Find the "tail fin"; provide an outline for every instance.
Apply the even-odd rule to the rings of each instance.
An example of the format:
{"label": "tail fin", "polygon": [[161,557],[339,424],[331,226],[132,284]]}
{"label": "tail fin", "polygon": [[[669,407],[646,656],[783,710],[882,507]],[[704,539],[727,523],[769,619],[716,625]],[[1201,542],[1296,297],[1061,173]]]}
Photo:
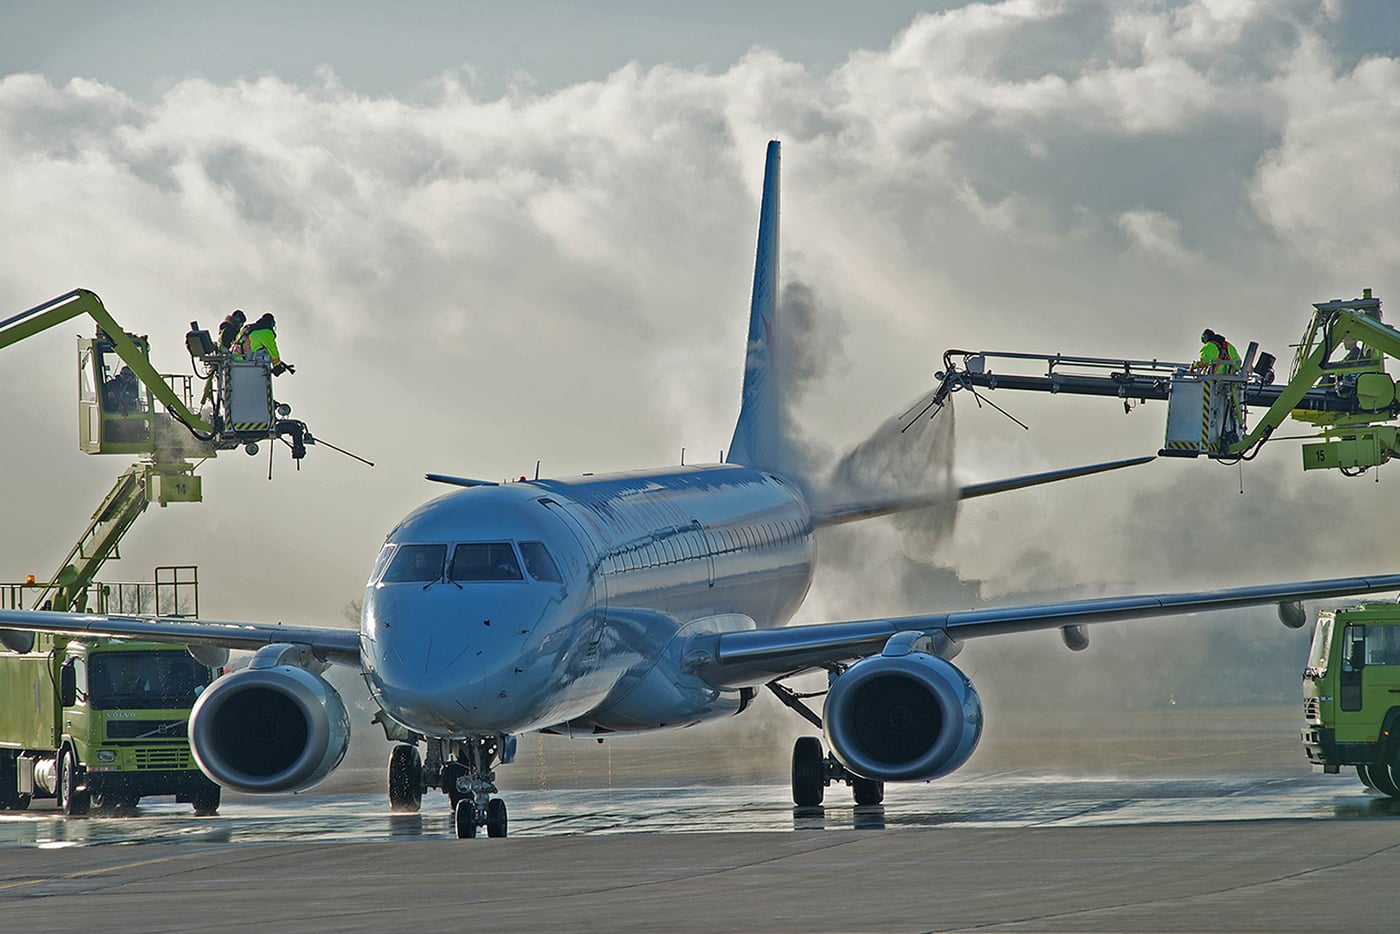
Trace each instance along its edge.
{"label": "tail fin", "polygon": [[726,462],[759,467],[776,467],[781,439],[779,386],[775,348],[779,261],[779,214],[780,142],[774,139],[768,143],[763,187],[741,408]]}

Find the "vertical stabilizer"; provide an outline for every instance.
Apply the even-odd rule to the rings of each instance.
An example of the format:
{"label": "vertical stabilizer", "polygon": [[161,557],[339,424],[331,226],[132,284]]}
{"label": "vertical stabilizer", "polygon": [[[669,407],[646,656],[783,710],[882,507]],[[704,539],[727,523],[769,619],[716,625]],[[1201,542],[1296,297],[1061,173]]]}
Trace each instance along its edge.
{"label": "vertical stabilizer", "polygon": [[780,142],[774,139],[768,143],[762,196],[741,408],[727,457],[727,462],[759,467],[777,468],[781,436],[777,365],[774,343],[779,264],[779,213]]}

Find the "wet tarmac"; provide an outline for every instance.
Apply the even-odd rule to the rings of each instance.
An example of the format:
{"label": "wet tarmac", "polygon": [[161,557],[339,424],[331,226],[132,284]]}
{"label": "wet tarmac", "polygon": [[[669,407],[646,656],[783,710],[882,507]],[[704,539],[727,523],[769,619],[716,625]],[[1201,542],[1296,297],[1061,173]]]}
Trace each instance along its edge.
{"label": "wet tarmac", "polygon": [[229,795],[217,817],[199,818],[170,799],[149,799],[131,814],[63,818],[48,804],[0,816],[0,907],[9,929],[240,932],[374,931],[472,928],[487,931],[1025,931],[1394,931],[1388,897],[1400,868],[1400,803],[1366,790],[1352,774],[1325,776],[1295,771],[1283,774],[1076,776],[981,771],[926,785],[892,787],[883,807],[854,807],[845,788],[833,787],[823,809],[795,810],[783,785],[531,789],[509,792],[510,839],[456,840],[443,796],[434,793],[417,815],[393,815],[382,792],[360,791],[373,776],[366,771],[349,791],[265,799]]}
{"label": "wet tarmac", "polygon": [[[1187,777],[1111,779],[997,774],[973,775],[931,784],[891,787],[883,807],[855,807],[845,786],[832,786],[822,809],[794,809],[786,785],[579,789],[507,792],[511,838],[633,834],[748,833],[955,828],[1109,827],[1266,821],[1387,820],[1400,818],[1400,803],[1367,790],[1351,775],[1243,775],[1219,779]],[[382,793],[308,794],[262,798],[229,795],[217,816],[195,819],[190,808],[167,798],[148,798],[135,811],[66,818],[41,801],[28,811],[0,813],[0,846],[52,848],[135,844],[296,843],[374,842],[405,838],[452,839],[455,835],[444,795],[430,793],[418,814],[392,814]]]}

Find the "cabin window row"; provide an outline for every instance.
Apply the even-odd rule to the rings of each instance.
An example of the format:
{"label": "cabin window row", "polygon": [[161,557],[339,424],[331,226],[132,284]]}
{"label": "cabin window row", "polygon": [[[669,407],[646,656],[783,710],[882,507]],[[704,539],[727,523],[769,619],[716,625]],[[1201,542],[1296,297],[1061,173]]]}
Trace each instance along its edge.
{"label": "cabin window row", "polygon": [[613,573],[662,566],[689,560],[791,544],[800,541],[804,534],[802,524],[794,519],[742,527],[701,530],[698,526],[680,530],[676,533],[615,550],[605,557],[607,569]]}

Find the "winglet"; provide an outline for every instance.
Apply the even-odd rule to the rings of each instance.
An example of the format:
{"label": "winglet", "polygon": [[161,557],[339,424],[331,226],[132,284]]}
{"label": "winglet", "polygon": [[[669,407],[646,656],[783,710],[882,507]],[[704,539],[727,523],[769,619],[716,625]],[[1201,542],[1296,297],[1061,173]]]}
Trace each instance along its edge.
{"label": "winglet", "polygon": [[726,459],[730,463],[769,467],[777,466],[777,450],[781,442],[777,370],[773,344],[779,272],[779,220],[780,142],[774,139],[768,143],[759,225],[741,409]]}

